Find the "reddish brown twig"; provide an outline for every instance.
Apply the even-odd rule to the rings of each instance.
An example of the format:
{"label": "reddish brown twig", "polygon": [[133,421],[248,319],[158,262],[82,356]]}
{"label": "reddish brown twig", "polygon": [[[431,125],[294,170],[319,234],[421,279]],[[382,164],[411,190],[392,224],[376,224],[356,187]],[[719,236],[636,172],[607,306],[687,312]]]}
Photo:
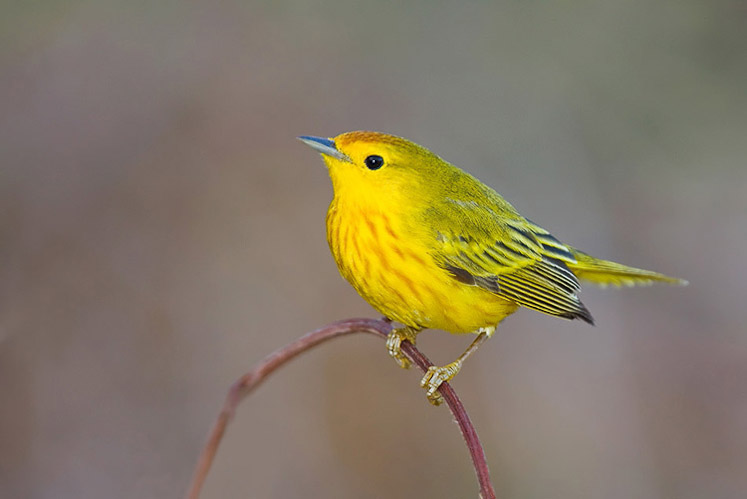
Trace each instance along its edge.
{"label": "reddish brown twig", "polygon": [[[258,366],[237,380],[230,388],[222,409],[209,434],[208,439],[201,453],[186,498],[191,499],[198,499],[199,495],[227,426],[233,417],[239,403],[269,375],[284,364],[298,355],[325,341],[341,336],[360,332],[374,334],[385,338],[392,329],[391,324],[383,320],[363,319],[350,319],[338,322],[306,334],[297,340],[271,354],[261,361]],[[439,389],[459,426],[470,453],[480,486],[480,496],[484,499],[494,499],[495,495],[483,449],[476,432],[464,407],[454,391],[448,383],[443,383]],[[433,365],[415,346],[408,342],[403,342],[401,346],[402,352],[424,372]]]}

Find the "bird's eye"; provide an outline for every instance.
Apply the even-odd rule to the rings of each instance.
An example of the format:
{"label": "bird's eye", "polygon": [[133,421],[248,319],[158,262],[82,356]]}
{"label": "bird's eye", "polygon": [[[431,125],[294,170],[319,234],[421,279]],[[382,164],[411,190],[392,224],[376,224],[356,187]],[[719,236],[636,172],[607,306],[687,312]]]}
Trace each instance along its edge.
{"label": "bird's eye", "polygon": [[382,167],[384,162],[383,157],[376,155],[369,155],[364,161],[365,165],[371,170],[376,170]]}

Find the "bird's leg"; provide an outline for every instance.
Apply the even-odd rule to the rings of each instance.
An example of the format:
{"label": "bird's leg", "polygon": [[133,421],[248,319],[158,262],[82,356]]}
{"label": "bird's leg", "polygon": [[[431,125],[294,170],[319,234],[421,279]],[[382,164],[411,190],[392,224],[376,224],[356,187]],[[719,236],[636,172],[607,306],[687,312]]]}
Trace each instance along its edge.
{"label": "bird's leg", "polygon": [[409,341],[413,346],[416,342],[416,336],[419,330],[408,326],[393,329],[389,334],[386,341],[386,345],[389,353],[399,364],[402,368],[406,369],[410,367],[410,360],[402,353],[400,348],[402,341]]}
{"label": "bird's leg", "polygon": [[421,387],[425,388],[428,399],[432,404],[437,406],[443,404],[443,398],[438,390],[442,383],[450,381],[460,370],[464,361],[486,341],[492,335],[496,328],[494,326],[480,329],[477,337],[457,360],[443,367],[431,366],[421,380]]}

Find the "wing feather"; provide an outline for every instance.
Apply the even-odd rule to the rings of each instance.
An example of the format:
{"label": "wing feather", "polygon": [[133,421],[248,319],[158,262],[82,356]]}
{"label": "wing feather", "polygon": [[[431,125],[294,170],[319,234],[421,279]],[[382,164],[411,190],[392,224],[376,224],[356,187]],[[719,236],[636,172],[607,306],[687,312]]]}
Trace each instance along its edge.
{"label": "wing feather", "polygon": [[438,263],[456,279],[463,283],[481,287],[518,304],[544,313],[567,318],[579,318],[593,324],[592,316],[576,296],[581,284],[567,265],[577,263],[571,250],[544,229],[520,216],[514,209],[506,210],[504,204],[495,210],[472,203],[455,202],[439,209],[433,207],[428,210],[429,226],[436,226],[438,230],[434,238],[437,246],[432,255]]}

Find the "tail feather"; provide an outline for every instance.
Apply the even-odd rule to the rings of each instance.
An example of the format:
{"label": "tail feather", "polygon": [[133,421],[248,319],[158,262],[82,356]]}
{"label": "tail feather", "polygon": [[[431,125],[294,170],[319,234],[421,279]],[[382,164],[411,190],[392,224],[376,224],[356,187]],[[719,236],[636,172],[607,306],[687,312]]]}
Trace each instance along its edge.
{"label": "tail feather", "polygon": [[667,276],[656,272],[634,268],[613,262],[595,258],[574,248],[570,248],[573,255],[578,263],[567,263],[568,266],[579,279],[604,287],[609,285],[618,286],[650,285],[654,282],[661,282],[682,285],[688,285],[687,281]]}

